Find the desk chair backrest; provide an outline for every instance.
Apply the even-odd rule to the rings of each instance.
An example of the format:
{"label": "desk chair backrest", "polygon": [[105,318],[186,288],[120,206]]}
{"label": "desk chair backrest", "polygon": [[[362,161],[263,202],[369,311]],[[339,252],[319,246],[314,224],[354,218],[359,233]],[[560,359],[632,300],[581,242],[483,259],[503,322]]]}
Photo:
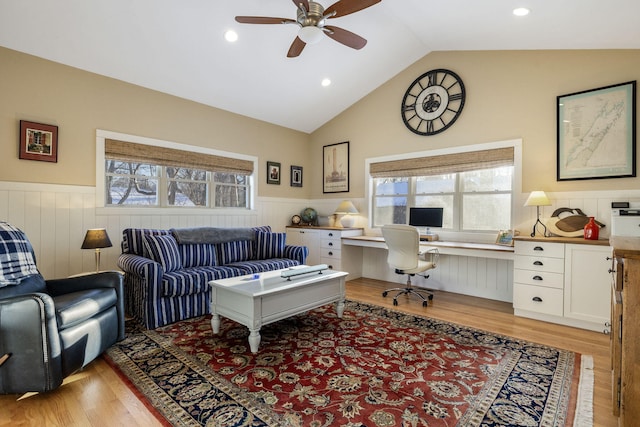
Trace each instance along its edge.
{"label": "desk chair backrest", "polygon": [[388,248],[387,262],[392,268],[400,270],[408,270],[416,268],[419,262],[419,252],[420,236],[419,231],[416,227],[408,225],[401,225],[395,224],[393,225],[384,225],[382,228],[382,233]]}

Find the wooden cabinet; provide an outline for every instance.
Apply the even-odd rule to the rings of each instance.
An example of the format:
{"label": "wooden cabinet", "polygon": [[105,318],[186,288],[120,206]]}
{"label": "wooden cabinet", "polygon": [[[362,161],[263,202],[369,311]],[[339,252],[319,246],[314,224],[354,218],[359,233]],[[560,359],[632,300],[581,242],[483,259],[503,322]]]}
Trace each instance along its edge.
{"label": "wooden cabinet", "polygon": [[597,331],[608,331],[610,312],[609,270],[611,266],[611,250],[606,241],[591,241],[557,238],[532,238],[518,237],[515,242],[513,307],[515,315]]}
{"label": "wooden cabinet", "polygon": [[310,227],[291,226],[286,228],[287,236],[287,244],[304,245],[308,247],[309,253],[307,260],[307,265],[323,264],[327,264],[332,270],[345,271],[350,273],[348,279],[350,280],[361,276],[362,264],[362,254],[350,254],[349,248],[344,248],[341,241],[342,237],[351,237],[363,235],[363,228]]}
{"label": "wooden cabinet", "polygon": [[619,426],[636,426],[640,417],[640,353],[640,300],[640,251],[619,249],[614,246],[614,255],[616,262],[613,272],[612,300],[613,304],[611,323],[612,331],[611,336],[612,388],[613,411],[615,415],[619,415]]}

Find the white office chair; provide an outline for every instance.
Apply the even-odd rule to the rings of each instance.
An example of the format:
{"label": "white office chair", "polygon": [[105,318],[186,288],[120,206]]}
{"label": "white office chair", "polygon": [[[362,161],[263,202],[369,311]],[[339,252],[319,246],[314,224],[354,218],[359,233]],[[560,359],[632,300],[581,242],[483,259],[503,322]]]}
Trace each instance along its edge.
{"label": "white office chair", "polygon": [[[383,298],[387,296],[388,292],[398,291],[393,300],[393,305],[398,305],[397,298],[401,295],[417,295],[422,299],[424,308],[428,305],[428,300],[433,300],[433,295],[428,289],[417,289],[411,286],[411,277],[417,274],[428,279],[429,276],[419,274],[436,267],[438,261],[439,253],[435,248],[424,252],[420,252],[420,235],[417,228],[409,225],[384,225],[382,228],[382,233],[388,248],[388,254],[387,261],[390,267],[395,269],[396,274],[407,274],[407,282],[405,288],[394,288],[385,290],[382,294]],[[423,255],[427,258],[425,260],[421,259]]]}

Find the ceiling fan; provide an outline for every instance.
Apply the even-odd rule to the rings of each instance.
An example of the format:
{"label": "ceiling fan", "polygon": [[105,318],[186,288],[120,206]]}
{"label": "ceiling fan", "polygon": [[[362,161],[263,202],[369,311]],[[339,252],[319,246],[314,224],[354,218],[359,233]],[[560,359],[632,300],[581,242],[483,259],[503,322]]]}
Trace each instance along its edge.
{"label": "ceiling fan", "polygon": [[324,34],[336,41],[354,49],[361,49],[366,45],[367,40],[356,34],[338,27],[326,25],[326,21],[331,18],[340,17],[354,13],[379,3],[382,0],[340,0],[325,9],[322,5],[315,1],[309,0],[292,0],[297,8],[297,19],[269,17],[243,16],[236,16],[236,21],[240,23],[253,24],[297,24],[300,28],[297,36],[291,45],[287,54],[290,58],[299,56],[306,45],[318,42]]}

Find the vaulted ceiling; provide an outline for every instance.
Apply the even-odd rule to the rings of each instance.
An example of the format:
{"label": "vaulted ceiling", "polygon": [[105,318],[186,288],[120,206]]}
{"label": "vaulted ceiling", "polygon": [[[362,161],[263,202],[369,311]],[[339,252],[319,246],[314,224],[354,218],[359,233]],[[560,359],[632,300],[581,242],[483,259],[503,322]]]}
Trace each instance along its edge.
{"label": "vaulted ceiling", "polygon": [[[0,45],[15,50],[307,133],[312,132],[420,58],[433,51],[468,50],[601,49],[640,49],[640,0],[387,0],[356,13],[330,20],[330,24],[354,32],[369,41],[362,50],[354,50],[326,37],[319,43],[306,46],[299,57],[287,58],[287,52],[297,33],[296,25],[248,25],[235,22],[235,15],[268,16],[296,19],[296,8],[291,0],[118,0],[98,1],[76,0],[0,0]],[[232,28],[240,37],[235,43],[226,42],[222,34]],[[513,16],[512,9],[521,6],[530,7],[531,13],[524,17]],[[328,77],[333,83],[325,88],[319,83]],[[325,8],[334,1],[318,0]]]}

